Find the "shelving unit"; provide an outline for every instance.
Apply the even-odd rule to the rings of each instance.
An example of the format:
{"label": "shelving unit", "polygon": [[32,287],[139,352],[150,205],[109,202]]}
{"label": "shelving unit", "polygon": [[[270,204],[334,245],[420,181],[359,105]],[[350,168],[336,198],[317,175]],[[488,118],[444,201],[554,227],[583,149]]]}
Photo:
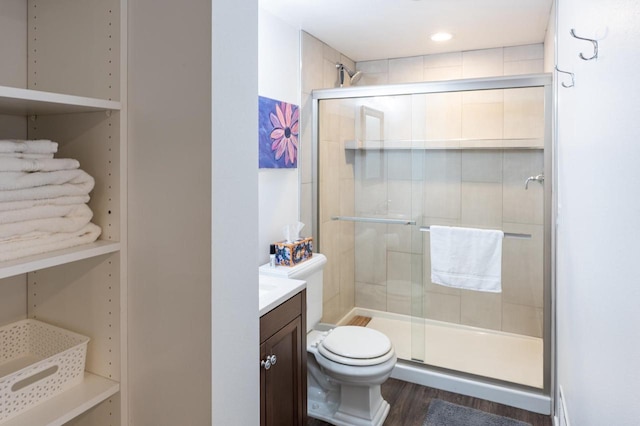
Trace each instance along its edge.
{"label": "shelving unit", "polygon": [[[127,372],[126,187],[127,178],[126,79],[126,22],[127,0],[6,0],[0,13],[0,37],[8,41],[0,47],[0,129],[0,139],[49,139],[59,143],[57,158],[77,158],[81,168],[95,178],[95,184],[89,205],[93,212],[92,221],[103,229],[99,240],[93,243],[0,263],[0,326],[15,321],[17,306],[22,305],[21,318],[34,318],[90,337],[84,379],[81,383],[0,423],[4,426],[62,425],[72,420],[74,425],[127,425]],[[26,40],[15,35],[26,34]]]}
{"label": "shelving unit", "polygon": [[522,138],[520,139],[453,139],[431,140],[355,140],[345,141],[345,149],[350,150],[434,150],[493,149],[544,149],[544,138]]}

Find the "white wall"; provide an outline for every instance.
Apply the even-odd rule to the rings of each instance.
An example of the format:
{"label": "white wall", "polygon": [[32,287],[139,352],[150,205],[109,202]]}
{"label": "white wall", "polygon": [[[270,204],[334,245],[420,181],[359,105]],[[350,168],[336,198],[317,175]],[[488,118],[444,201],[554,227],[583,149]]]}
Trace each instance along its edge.
{"label": "white wall", "polygon": [[[212,5],[211,129],[212,151],[211,225],[212,230],[211,271],[211,300],[212,356],[211,361],[212,425],[259,425],[260,403],[258,288],[258,273],[254,248],[258,242],[257,128],[258,102],[258,0],[213,0]],[[206,424],[193,421],[173,424]]]}
{"label": "white wall", "polygon": [[[640,418],[640,271],[638,267],[640,240],[640,107],[638,75],[640,64],[640,3],[634,0],[562,0],[558,6],[558,67],[575,73],[575,88],[558,87],[558,211],[557,279],[558,383],[563,389],[571,424],[575,426],[637,425]],[[578,58],[580,51],[589,56],[593,50],[590,43],[573,39],[568,33],[574,27],[578,35],[600,38],[600,59],[586,62]],[[560,74],[559,81],[569,82],[568,77]]]}
{"label": "white wall", "polygon": [[[261,9],[259,13],[259,62],[258,66],[259,74],[258,93],[262,96],[294,104],[300,106],[299,82],[300,70],[300,39],[298,30],[276,17]],[[297,169],[260,169],[258,174],[259,178],[259,209],[258,254],[259,265],[269,262],[269,244],[283,239],[282,227],[298,221],[299,195],[299,174]],[[303,231],[303,235],[310,235],[310,223]],[[257,133],[255,146],[257,150]],[[298,157],[298,165],[302,161]]]}
{"label": "white wall", "polygon": [[210,366],[211,352],[211,183],[211,93],[211,2],[207,0],[190,0],[179,2],[168,0],[138,0],[129,2],[128,126],[128,185],[129,379],[130,424],[136,425],[184,424],[186,418],[190,424],[209,424],[211,420],[210,400],[211,382]]}

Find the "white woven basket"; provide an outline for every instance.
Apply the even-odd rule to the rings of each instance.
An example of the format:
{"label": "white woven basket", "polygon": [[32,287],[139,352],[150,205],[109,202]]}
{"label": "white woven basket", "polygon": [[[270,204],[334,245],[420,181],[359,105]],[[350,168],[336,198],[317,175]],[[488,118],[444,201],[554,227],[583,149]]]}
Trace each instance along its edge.
{"label": "white woven basket", "polygon": [[87,346],[89,338],[39,321],[27,319],[0,328],[0,423],[61,392],[82,381],[84,372]]}

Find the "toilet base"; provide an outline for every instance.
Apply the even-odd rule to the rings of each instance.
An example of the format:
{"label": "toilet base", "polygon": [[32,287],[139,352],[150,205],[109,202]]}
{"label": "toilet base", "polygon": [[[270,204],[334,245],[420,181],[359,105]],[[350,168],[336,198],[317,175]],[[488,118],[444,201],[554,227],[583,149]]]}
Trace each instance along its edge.
{"label": "toilet base", "polygon": [[390,410],[390,404],[381,397],[380,386],[367,387],[342,385],[339,389],[327,392],[323,392],[318,389],[310,389],[308,401],[308,416],[319,419],[337,426],[382,426]]}

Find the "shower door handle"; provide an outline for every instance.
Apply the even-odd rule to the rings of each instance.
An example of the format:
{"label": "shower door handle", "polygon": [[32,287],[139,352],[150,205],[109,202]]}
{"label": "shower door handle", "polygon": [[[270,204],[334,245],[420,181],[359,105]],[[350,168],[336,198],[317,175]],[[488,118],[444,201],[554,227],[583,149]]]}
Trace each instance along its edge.
{"label": "shower door handle", "polygon": [[529,189],[528,188],[528,185],[530,181],[536,181],[542,184],[544,183],[544,174],[540,174],[536,176],[531,176],[526,179],[525,184],[525,190]]}

